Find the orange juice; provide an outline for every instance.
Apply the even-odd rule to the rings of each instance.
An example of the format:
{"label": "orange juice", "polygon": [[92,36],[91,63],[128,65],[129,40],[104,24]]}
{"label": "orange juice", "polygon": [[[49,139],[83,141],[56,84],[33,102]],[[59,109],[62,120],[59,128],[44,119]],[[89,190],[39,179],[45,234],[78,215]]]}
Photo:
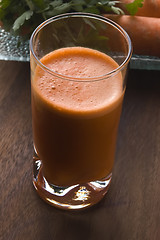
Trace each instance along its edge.
{"label": "orange juice", "polygon": [[123,84],[122,77],[120,72],[107,77],[103,77],[99,80],[92,79],[98,76],[102,76],[116,69],[118,65],[112,58],[96,50],[80,47],[73,47],[69,48],[64,48],[56,50],[48,54],[41,59],[41,63],[56,73],[54,75],[37,65],[32,81],[32,104],[33,126],[33,133],[35,148],[38,155],[42,162],[43,170],[43,174],[49,183],[59,186],[68,186],[81,183],[103,179],[111,173],[113,165],[118,126],[120,117],[124,91],[122,85]]}

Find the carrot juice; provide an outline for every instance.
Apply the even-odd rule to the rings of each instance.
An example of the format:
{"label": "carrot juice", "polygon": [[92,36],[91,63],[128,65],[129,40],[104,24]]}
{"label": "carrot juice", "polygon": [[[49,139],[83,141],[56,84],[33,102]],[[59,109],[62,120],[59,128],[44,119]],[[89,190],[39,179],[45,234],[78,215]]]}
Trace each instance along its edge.
{"label": "carrot juice", "polygon": [[[38,156],[42,163],[42,168],[43,174],[49,183],[59,186],[70,186],[79,183],[84,183],[103,179],[111,174],[114,160],[117,131],[120,117],[124,91],[122,86],[123,82],[121,72],[113,74],[108,78],[104,75],[118,68],[118,64],[110,57],[96,50],[80,47],[63,48],[53,51],[41,58],[41,63],[46,66],[46,70],[42,69],[40,65],[37,65],[32,80],[32,105],[33,127],[33,133],[35,148]],[[54,75],[50,73],[47,69],[53,71]],[[101,76],[98,80],[94,78]]]}

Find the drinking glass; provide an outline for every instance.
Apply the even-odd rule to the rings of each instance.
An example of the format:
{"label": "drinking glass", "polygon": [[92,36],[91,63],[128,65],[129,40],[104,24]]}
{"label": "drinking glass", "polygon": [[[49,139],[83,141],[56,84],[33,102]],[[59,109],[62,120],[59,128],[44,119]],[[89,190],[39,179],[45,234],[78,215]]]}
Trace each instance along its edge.
{"label": "drinking glass", "polygon": [[69,13],[56,16],[47,20],[37,27],[33,33],[30,40],[31,91],[32,109],[32,119],[34,148],[33,165],[33,184],[40,197],[50,204],[59,208],[66,209],[82,209],[93,205],[100,201],[108,191],[111,181],[115,153],[117,134],[123,99],[126,86],[127,67],[131,57],[132,51],[131,41],[127,33],[118,25],[112,21],[104,17],[87,13]]}

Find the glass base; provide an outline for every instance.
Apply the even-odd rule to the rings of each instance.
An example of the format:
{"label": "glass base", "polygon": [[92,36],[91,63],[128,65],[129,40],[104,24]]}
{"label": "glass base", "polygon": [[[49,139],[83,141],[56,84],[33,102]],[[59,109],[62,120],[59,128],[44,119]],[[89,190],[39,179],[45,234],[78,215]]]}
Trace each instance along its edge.
{"label": "glass base", "polygon": [[107,192],[109,188],[111,181],[112,174],[109,175],[109,176],[102,180],[98,181],[94,181],[83,184],[77,184],[72,186],[64,187],[56,186],[47,182],[45,178],[42,173],[42,166],[41,159],[40,161],[37,157],[33,157],[33,183],[36,190],[40,197],[48,203],[58,208],[65,209],[81,209],[89,207],[96,204],[97,203],[102,199]]}

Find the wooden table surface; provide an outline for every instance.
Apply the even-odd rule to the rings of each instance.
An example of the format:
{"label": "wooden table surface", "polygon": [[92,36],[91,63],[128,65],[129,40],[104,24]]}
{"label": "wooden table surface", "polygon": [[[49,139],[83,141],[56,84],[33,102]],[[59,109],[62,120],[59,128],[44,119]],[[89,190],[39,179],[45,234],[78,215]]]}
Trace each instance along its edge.
{"label": "wooden table surface", "polygon": [[0,239],[5,240],[46,240],[78,240],[82,239],[87,240],[160,240],[160,71],[149,71],[129,70],[127,89],[125,97],[119,130],[115,163],[110,190],[102,201],[94,207],[81,211],[63,211],[52,207],[39,198],[32,185],[32,155],[33,151],[32,142],[31,114],[30,99],[30,72],[28,63],[10,62],[0,61],[0,194]]}

